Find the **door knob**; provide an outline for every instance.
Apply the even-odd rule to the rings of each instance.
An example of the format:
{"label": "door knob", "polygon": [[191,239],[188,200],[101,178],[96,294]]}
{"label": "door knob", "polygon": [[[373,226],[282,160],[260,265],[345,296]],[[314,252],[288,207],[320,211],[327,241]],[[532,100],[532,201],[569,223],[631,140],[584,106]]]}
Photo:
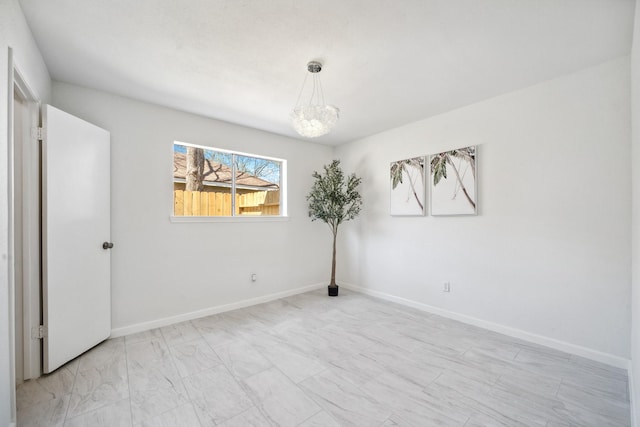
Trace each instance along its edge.
{"label": "door knob", "polygon": [[113,248],[114,244],[111,242],[104,242],[102,245],[103,249],[109,249]]}

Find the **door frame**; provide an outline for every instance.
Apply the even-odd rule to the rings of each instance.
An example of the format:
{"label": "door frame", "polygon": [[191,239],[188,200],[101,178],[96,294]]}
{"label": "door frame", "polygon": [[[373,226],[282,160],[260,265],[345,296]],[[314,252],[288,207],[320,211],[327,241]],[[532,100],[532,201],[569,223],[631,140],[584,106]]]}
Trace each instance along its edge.
{"label": "door frame", "polygon": [[[9,48],[9,165],[8,169],[9,187],[9,254],[10,258],[9,269],[9,283],[11,298],[11,333],[15,334],[15,325],[13,320],[15,315],[15,269],[22,268],[23,286],[22,320],[23,324],[23,376],[25,380],[40,377],[42,370],[42,356],[41,341],[34,332],[38,331],[41,323],[41,225],[40,216],[41,208],[40,195],[41,191],[40,174],[40,146],[37,130],[41,122],[40,116],[41,104],[40,98],[28,83],[13,58],[13,52]],[[22,265],[15,265],[15,185],[13,177],[17,166],[22,172],[22,215],[23,219],[22,234]],[[15,141],[14,122],[14,99],[15,95],[24,101],[27,107],[22,122],[22,140],[19,144]],[[15,152],[18,148],[22,150],[22,165],[15,165]],[[15,336],[11,336],[11,355],[15,358]],[[12,375],[15,375],[15,360],[12,360]]]}

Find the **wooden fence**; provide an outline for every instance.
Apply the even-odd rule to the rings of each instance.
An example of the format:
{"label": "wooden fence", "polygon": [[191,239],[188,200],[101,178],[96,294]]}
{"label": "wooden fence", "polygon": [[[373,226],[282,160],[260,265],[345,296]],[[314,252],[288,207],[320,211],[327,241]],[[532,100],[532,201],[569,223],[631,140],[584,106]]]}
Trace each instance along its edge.
{"label": "wooden fence", "polygon": [[275,191],[261,191],[253,192],[237,195],[236,207],[240,215],[279,215],[280,211],[279,207],[280,203],[280,190]]}
{"label": "wooden fence", "polygon": [[[205,192],[178,190],[174,190],[174,216],[231,216],[232,202],[230,193],[216,192]],[[242,194],[236,194],[235,211],[235,215],[280,215],[279,205],[280,197],[280,190],[276,191],[259,191]]]}

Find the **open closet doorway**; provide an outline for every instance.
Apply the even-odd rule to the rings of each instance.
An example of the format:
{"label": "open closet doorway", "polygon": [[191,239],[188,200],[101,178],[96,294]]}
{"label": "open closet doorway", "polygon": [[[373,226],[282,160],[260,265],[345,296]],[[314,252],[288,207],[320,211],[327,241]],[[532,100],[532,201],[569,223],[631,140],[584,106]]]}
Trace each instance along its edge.
{"label": "open closet doorway", "polygon": [[[11,373],[13,382],[17,385],[26,380],[51,372],[109,337],[111,329],[110,254],[113,245],[110,241],[110,132],[49,105],[41,105],[37,96],[29,87],[16,66],[11,61],[10,136],[8,177],[9,181],[9,282],[11,335]],[[92,196],[78,209],[76,192],[69,191],[70,187]],[[85,178],[80,182],[75,178],[77,174]]]}

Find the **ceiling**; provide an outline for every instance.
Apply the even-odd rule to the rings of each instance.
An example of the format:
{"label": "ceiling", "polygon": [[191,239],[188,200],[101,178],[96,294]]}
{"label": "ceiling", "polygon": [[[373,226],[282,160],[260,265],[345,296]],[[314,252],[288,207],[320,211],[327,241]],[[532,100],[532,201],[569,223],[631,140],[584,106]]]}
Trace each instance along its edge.
{"label": "ceiling", "polygon": [[340,120],[332,133],[312,140],[323,144],[337,145],[505,93],[612,59],[630,53],[635,0],[216,0],[19,0],[52,78],[283,135],[299,138],[289,124],[289,115],[296,102],[310,60],[320,60],[324,65],[321,76],[326,101],[341,110]]}

